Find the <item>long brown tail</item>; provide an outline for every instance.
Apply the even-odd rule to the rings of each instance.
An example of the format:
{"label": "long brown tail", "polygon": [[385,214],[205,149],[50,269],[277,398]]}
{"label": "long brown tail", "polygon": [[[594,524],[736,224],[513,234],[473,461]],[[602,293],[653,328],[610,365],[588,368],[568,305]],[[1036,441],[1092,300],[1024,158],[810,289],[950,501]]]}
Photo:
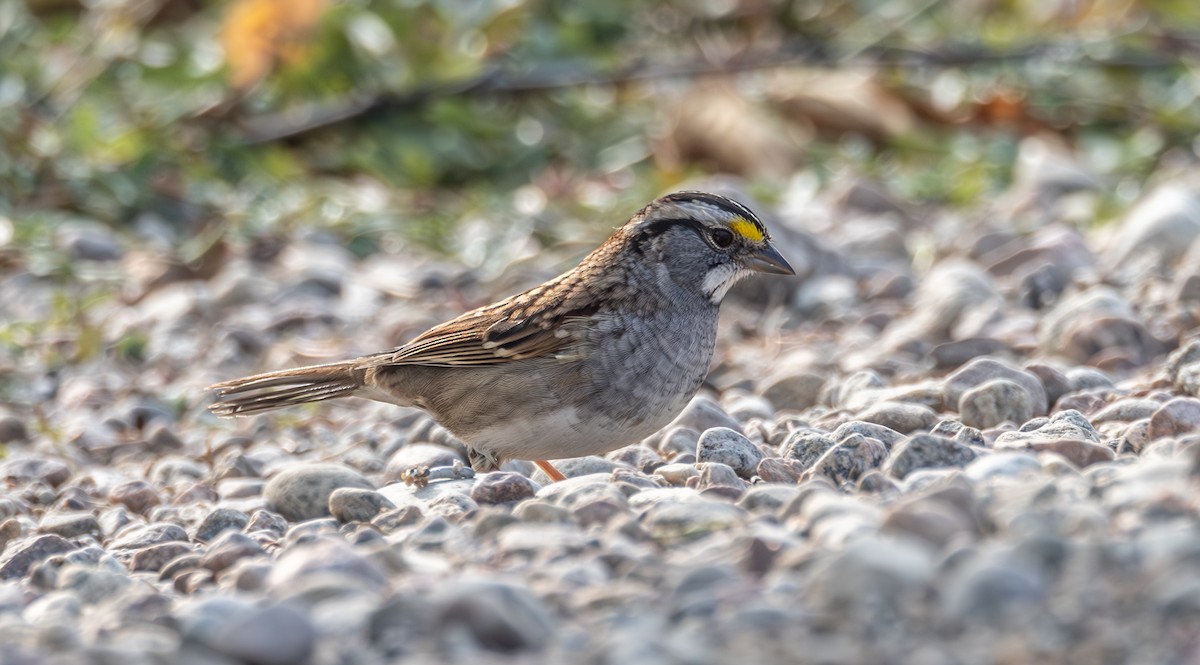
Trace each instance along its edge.
{"label": "long brown tail", "polygon": [[220,416],[228,417],[255,414],[287,406],[349,396],[362,386],[362,372],[357,370],[357,361],[346,361],[335,363],[311,366],[260,374],[218,383],[206,388],[216,392],[220,400],[209,406],[211,411]]}

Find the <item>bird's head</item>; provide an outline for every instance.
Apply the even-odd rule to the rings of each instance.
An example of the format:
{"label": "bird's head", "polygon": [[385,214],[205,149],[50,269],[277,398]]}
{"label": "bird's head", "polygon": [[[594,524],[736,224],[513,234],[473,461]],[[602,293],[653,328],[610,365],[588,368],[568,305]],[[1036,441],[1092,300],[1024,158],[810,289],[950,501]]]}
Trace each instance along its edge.
{"label": "bird's head", "polygon": [[631,219],[624,229],[628,240],[647,258],[660,264],[672,280],[687,289],[694,289],[714,304],[719,304],[729,289],[741,279],[753,273],[795,275],[794,270],[773,245],[769,233],[759,219],[746,207],[730,199],[715,194],[699,192],[678,192],[653,200]]}

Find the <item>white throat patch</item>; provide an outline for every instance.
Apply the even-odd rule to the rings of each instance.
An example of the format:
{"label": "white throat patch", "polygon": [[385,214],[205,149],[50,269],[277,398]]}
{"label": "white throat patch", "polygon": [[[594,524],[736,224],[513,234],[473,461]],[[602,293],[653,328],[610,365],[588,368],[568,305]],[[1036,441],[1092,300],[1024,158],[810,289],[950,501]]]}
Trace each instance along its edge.
{"label": "white throat patch", "polygon": [[710,301],[714,304],[720,304],[727,292],[739,281],[750,273],[732,264],[722,264],[709,271],[701,286],[703,292],[708,294]]}

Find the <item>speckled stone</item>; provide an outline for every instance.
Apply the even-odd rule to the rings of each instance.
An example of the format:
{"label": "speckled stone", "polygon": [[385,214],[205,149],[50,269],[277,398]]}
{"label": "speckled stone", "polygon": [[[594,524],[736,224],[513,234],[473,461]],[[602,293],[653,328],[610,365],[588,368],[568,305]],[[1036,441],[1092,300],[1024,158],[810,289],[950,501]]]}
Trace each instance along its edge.
{"label": "speckled stone", "polygon": [[[151,571],[156,572],[160,571],[170,562],[180,557],[195,552],[194,548],[188,543],[175,541],[152,545],[133,551],[130,566],[133,571]],[[197,555],[197,564],[199,561],[199,555]]]}
{"label": "speckled stone", "polygon": [[1025,450],[1037,452],[1053,452],[1063,456],[1078,468],[1083,468],[1094,464],[1108,461],[1114,459],[1115,455],[1114,451],[1106,445],[1078,439],[1050,439],[1048,440],[1028,440],[1023,442],[1000,444],[996,446],[996,450]]}
{"label": "speckled stone", "polygon": [[830,435],[816,431],[799,430],[790,434],[783,444],[782,457],[798,462],[804,468],[809,468],[823,455],[837,443]]}
{"label": "speckled stone", "polygon": [[883,425],[859,420],[844,423],[836,428],[832,434],[832,438],[837,442],[841,442],[854,435],[859,435],[874,439],[884,444],[889,451],[896,443],[903,439],[904,435]]}
{"label": "speckled stone", "polygon": [[123,505],[133,513],[145,514],[152,508],[161,504],[163,500],[159,493],[150,483],[140,480],[134,480],[119,485],[110,490],[108,497],[110,501]]}
{"label": "speckled stone", "polygon": [[763,481],[769,483],[777,483],[794,484],[799,480],[805,469],[799,461],[774,457],[767,457],[760,462],[756,470],[756,475]]}
{"label": "speckled stone", "polygon": [[69,512],[51,512],[44,515],[38,526],[38,530],[43,533],[52,533],[69,539],[85,535],[99,536],[101,532],[100,525],[91,512],[81,511],[73,511]]}
{"label": "speckled stone", "polygon": [[1039,378],[1034,374],[993,358],[984,357],[975,359],[946,377],[944,385],[944,396],[947,405],[959,405],[964,393],[971,389],[997,379],[1003,379],[1015,383],[1027,392],[1032,413],[1030,417],[1047,414],[1047,398],[1045,388]]}
{"label": "speckled stone", "polygon": [[211,544],[203,555],[200,561],[201,566],[214,572],[218,572],[227,568],[242,559],[265,556],[266,552],[258,542],[246,535],[235,531],[227,531],[222,534]]}
{"label": "speckled stone", "polygon": [[1021,442],[1034,441],[1047,441],[1063,439],[1076,439],[1100,443],[1102,438],[1085,416],[1074,410],[1056,412],[1048,420],[1030,423],[1031,427],[1025,427],[1020,430],[1001,433],[996,438],[994,445],[997,449],[1018,449]]}
{"label": "speckled stone", "polygon": [[918,434],[904,440],[894,448],[883,467],[884,472],[898,479],[903,479],[914,470],[927,468],[962,467],[974,460],[977,455],[970,447],[951,439],[929,434]]}
{"label": "speckled stone", "polygon": [[286,532],[288,527],[286,519],[274,512],[260,509],[253,512],[244,528],[247,533],[264,530],[282,534]]}
{"label": "speckled stone", "polygon": [[471,497],[476,503],[484,505],[512,503],[533,497],[541,487],[527,477],[513,472],[497,471],[478,476],[474,485],[471,490]]}
{"label": "speckled stone", "polygon": [[739,492],[746,487],[746,482],[740,478],[737,472],[728,465],[717,462],[700,462],[696,466],[700,473],[695,484],[696,488],[702,490],[718,486],[723,487],[736,488]]}
{"label": "speckled stone", "polygon": [[26,457],[6,461],[0,465],[0,478],[12,482],[25,482],[31,480],[40,480],[53,487],[57,487],[64,483],[71,475],[69,467],[61,461],[49,458],[33,457]]}
{"label": "speckled stone", "polygon": [[140,549],[148,546],[171,541],[189,542],[189,538],[185,530],[177,524],[170,522],[158,522],[128,528],[119,533],[115,539],[106,545],[110,549]]}
{"label": "speckled stone", "polygon": [[1035,409],[1028,391],[1017,383],[1004,379],[994,379],[963,392],[958,403],[959,412],[965,425],[982,429],[992,428],[1006,422],[1021,424],[1033,417]]}
{"label": "speckled stone", "polygon": [[343,523],[360,522],[368,522],[383,511],[390,510],[396,507],[394,503],[375,490],[349,487],[343,487],[334,490],[329,496],[329,510],[331,515]]}
{"label": "speckled stone", "polygon": [[0,557],[0,579],[8,580],[25,576],[31,567],[51,556],[71,551],[76,549],[76,545],[58,535],[50,534],[44,534],[9,543]]}
{"label": "speckled stone", "polygon": [[814,464],[811,470],[814,474],[822,476],[835,483],[853,482],[867,470],[880,467],[888,455],[888,448],[876,439],[866,437],[860,434],[851,434],[824,454]]}
{"label": "speckled stone", "polygon": [[202,542],[209,542],[223,532],[229,530],[242,530],[249,521],[249,516],[239,510],[226,507],[217,507],[206,514],[202,521],[197,526],[194,533],[195,539]]}
{"label": "speckled stone", "polygon": [[763,459],[763,452],[747,438],[738,432],[724,427],[717,427],[703,431],[697,444],[696,455],[699,462],[719,463],[727,465],[743,478],[753,477],[759,462]]}
{"label": "speckled stone", "polygon": [[919,430],[927,430],[938,421],[937,413],[932,409],[924,405],[904,402],[890,402],[886,401],[877,404],[858,414],[858,419],[867,422],[883,426],[902,434],[906,434]]}

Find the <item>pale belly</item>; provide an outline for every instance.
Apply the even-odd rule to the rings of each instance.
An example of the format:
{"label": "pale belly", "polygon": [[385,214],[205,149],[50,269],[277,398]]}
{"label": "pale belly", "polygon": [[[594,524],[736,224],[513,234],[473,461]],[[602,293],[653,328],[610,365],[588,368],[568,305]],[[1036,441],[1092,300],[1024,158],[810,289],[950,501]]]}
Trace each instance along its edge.
{"label": "pale belly", "polygon": [[[560,459],[602,454],[638,442],[654,433],[670,422],[686,405],[693,394],[666,396],[647,404],[636,419],[616,419],[585,407],[578,409],[571,407],[553,409],[519,419],[506,419],[473,433],[470,438],[480,450],[497,459]],[[588,411],[587,417],[581,417],[580,410]]]}

